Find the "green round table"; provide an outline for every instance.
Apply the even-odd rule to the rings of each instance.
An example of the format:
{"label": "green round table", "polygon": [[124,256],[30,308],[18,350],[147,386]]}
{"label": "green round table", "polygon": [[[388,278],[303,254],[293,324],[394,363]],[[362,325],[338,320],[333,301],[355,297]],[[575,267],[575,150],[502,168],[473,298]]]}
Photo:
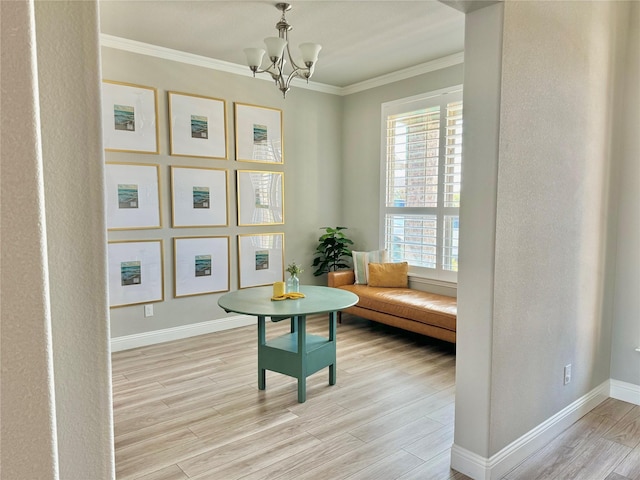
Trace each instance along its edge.
{"label": "green round table", "polygon": [[[299,288],[306,298],[272,301],[273,286],[248,288],[227,293],[219,298],[218,305],[227,312],[234,312],[258,317],[258,388],[263,391],[266,387],[266,369],[297,378],[298,382],[298,402],[302,403],[306,401],[306,377],[324,368],[329,366],[329,385],[336,384],[336,342],[337,312],[358,303],[358,297],[351,292],[329,287],[303,285]],[[329,313],[329,338],[315,335],[306,335],[306,315],[317,314]],[[266,320],[268,316],[275,322],[287,319],[291,320],[291,332],[266,342]]]}

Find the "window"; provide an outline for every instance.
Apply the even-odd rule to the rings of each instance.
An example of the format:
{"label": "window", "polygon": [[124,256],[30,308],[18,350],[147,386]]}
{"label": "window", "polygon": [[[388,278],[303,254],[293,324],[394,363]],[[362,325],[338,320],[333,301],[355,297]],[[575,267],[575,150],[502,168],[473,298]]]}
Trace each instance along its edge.
{"label": "window", "polygon": [[392,262],[407,261],[411,267],[411,273],[419,276],[455,282],[457,278],[458,258],[459,214],[462,149],[462,89],[458,87],[393,102],[382,104],[382,128],[381,235],[384,248],[388,250]]}

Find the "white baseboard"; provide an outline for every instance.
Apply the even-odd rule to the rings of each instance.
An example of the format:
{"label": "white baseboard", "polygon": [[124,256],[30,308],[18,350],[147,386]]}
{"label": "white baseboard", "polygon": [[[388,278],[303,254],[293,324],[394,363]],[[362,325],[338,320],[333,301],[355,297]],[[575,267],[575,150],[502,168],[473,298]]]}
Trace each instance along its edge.
{"label": "white baseboard", "polygon": [[640,406],[640,385],[633,384],[617,380],[611,379],[610,382],[610,396],[613,398]]}
{"label": "white baseboard", "polygon": [[256,317],[241,315],[231,317],[218,319],[176,327],[130,335],[112,338],[111,341],[111,351],[114,352],[171,341],[224,330],[256,324]]}
{"label": "white baseboard", "polygon": [[451,467],[456,470],[476,480],[493,480],[501,478],[530,455],[545,445],[569,426],[609,397],[610,389],[610,381],[608,380],[542,423],[489,458],[483,457],[454,444],[451,450]]}

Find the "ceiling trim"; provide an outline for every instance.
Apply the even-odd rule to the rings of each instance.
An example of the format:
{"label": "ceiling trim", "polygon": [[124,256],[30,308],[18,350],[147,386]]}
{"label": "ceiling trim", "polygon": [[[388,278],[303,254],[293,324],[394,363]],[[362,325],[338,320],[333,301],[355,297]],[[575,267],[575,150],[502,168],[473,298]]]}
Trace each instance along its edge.
{"label": "ceiling trim", "polygon": [[[243,76],[252,77],[252,73],[246,66],[189,53],[107,34],[101,32],[100,37],[101,46],[193,65]],[[463,63],[464,59],[463,51],[448,56],[368,80],[344,87],[340,87],[314,82],[307,82],[297,78],[293,80],[292,86],[341,96],[348,95],[402,80],[451,66]],[[272,81],[268,76],[257,76],[256,79]]]}
{"label": "ceiling trim", "polygon": [[404,69],[361,82],[342,88],[342,95],[348,95],[388,84],[420,75],[452,66],[464,63],[464,53],[460,52],[445,57]]}
{"label": "ceiling trim", "polygon": [[[246,66],[168,48],[124,38],[102,33],[100,35],[100,42],[101,46],[164,59],[239,75],[252,77],[253,75],[249,68]],[[292,81],[292,86],[337,95],[341,95],[342,88],[315,82],[307,82],[297,78]],[[255,79],[273,81],[269,76],[256,76]]]}

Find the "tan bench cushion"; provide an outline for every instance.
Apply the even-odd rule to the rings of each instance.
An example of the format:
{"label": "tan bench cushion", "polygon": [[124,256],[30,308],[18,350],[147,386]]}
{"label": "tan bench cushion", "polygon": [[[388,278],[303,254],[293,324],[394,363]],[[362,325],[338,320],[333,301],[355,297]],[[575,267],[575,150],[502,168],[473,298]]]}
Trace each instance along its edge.
{"label": "tan bench cushion", "polygon": [[362,308],[380,312],[400,317],[454,331],[456,330],[457,303],[456,298],[439,295],[407,288],[382,288],[363,285],[343,285],[338,287],[352,292],[359,296],[358,306]]}

